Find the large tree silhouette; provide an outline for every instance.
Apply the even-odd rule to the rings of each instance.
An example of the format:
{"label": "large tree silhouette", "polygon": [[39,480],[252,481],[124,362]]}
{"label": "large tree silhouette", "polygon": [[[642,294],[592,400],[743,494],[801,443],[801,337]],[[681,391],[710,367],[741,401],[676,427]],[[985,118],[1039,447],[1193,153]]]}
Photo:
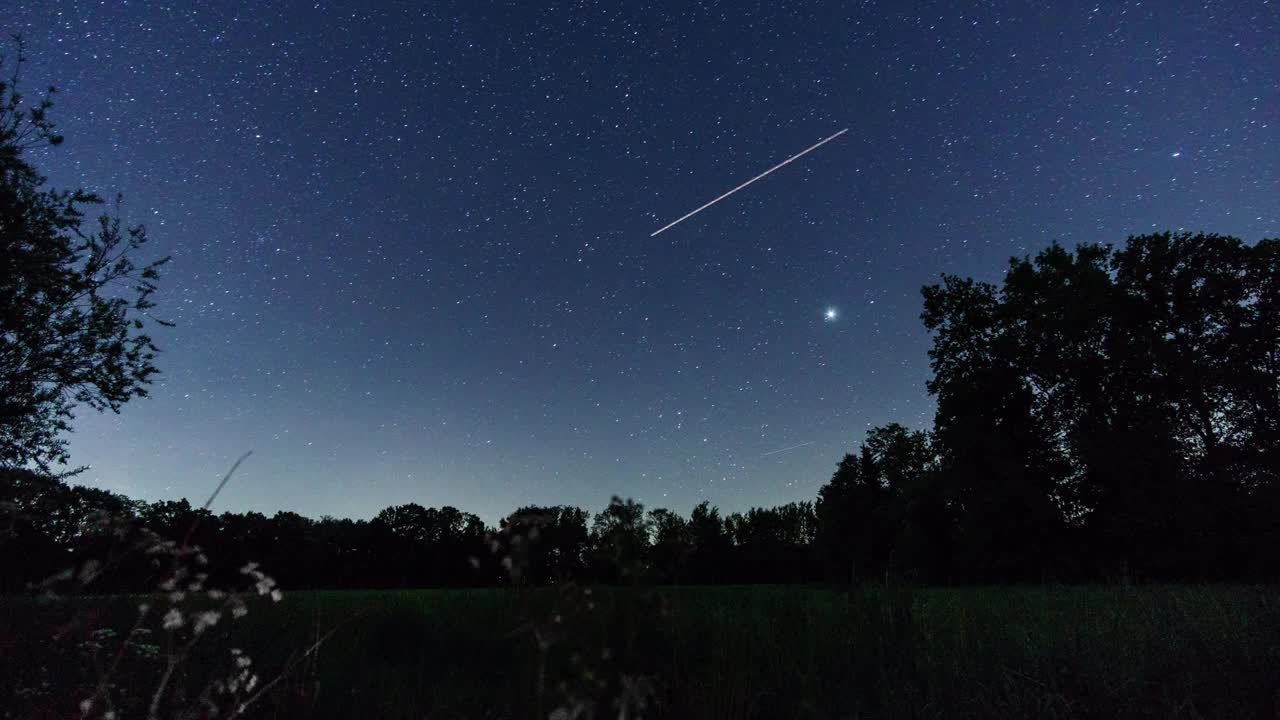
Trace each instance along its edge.
{"label": "large tree silhouette", "polygon": [[0,60],[0,206],[0,466],[17,467],[33,465],[45,470],[68,459],[64,438],[76,405],[117,412],[129,399],[143,395],[155,372],[156,347],[144,331],[163,259],[138,267],[131,257],[147,240],[143,227],[124,227],[117,215],[101,215],[95,224],[85,219],[104,202],[96,194],[46,188],[45,180],[24,156],[37,145],[57,145],[62,142],[47,114],[52,102],[47,98],[27,104],[18,88],[23,48],[18,40],[14,57]]}
{"label": "large tree silhouette", "polygon": [[1237,239],[1215,235],[1166,233],[1130,238],[1122,249],[1083,244],[1073,252],[1054,244],[1033,258],[1013,258],[1001,288],[951,276],[925,290],[924,323],[934,334],[932,391],[938,398],[936,431],[942,473],[953,493],[960,526],[957,543],[977,577],[1023,577],[1064,571],[1063,538],[1083,544],[1070,554],[1076,571],[1106,575],[1129,572],[1164,578],[1232,576],[1264,571],[1262,555],[1273,550],[1277,472],[1275,411],[1279,391],[1276,241],[1249,246]]}

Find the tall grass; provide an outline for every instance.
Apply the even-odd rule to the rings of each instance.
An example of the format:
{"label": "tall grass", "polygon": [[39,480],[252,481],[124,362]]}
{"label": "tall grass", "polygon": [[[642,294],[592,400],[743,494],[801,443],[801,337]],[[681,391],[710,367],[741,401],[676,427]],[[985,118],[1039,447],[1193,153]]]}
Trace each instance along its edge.
{"label": "tall grass", "polygon": [[[225,648],[236,646],[267,667],[289,662],[290,649],[309,646],[319,631],[360,613],[331,637],[315,657],[254,710],[258,717],[535,718],[538,692],[603,663],[653,681],[655,694],[648,716],[682,718],[1091,718],[1095,717],[1222,718],[1276,717],[1280,707],[1280,607],[1272,588],[1242,587],[863,589],[850,593],[791,587],[662,588],[639,606],[625,590],[598,591],[596,611],[572,618],[574,639],[550,656],[540,677],[538,648],[523,635],[531,608],[557,613],[555,591],[478,590],[297,593],[259,609],[206,644],[188,665],[186,682],[198,685],[203,672],[215,672]],[[0,636],[13,639],[40,613],[34,606],[6,603],[0,613]],[[99,599],[102,625],[109,626],[112,612],[127,618],[132,603]]]}

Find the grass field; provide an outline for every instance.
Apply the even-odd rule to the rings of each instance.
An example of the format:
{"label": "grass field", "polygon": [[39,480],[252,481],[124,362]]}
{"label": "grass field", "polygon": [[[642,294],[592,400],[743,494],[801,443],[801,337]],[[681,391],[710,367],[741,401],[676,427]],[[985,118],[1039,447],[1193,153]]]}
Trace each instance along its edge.
{"label": "grass field", "polygon": [[[597,717],[618,717],[608,702],[622,693],[648,697],[647,717],[701,718],[1116,717],[1276,717],[1280,709],[1280,605],[1272,588],[1247,587],[863,589],[854,593],[787,587],[739,587],[581,593],[478,590],[295,593],[278,605],[257,608],[239,623],[219,625],[194,654],[181,681],[192,686],[235,645],[250,654],[265,677],[325,630],[341,625],[314,656],[299,664],[253,714],[266,717],[505,718],[547,717],[571,693],[598,698]],[[25,648],[11,640],[54,623],[57,610],[7,602],[0,621],[10,651],[0,665],[10,679],[49,647]],[[127,628],[133,603],[95,600],[94,625]]]}

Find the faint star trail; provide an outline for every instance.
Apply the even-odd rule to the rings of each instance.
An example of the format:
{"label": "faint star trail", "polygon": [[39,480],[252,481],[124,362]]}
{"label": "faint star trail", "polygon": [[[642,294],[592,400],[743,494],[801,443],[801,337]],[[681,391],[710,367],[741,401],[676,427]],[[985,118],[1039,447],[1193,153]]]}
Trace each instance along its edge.
{"label": "faint star trail", "polygon": [[808,153],[847,132],[849,128],[845,128],[781,162],[771,168],[739,185],[692,211],[652,233],[650,237],[653,237],[709,207]]}
{"label": "faint star trail", "polygon": [[808,441],[799,444],[779,449],[764,453],[761,457],[766,457],[780,453],[808,446],[813,444],[817,441]]}

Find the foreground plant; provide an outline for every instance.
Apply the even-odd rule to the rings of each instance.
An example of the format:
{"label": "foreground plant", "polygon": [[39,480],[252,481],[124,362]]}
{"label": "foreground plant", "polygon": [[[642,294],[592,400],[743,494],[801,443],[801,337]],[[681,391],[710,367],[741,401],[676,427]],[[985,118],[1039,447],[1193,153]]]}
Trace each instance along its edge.
{"label": "foreground plant", "polygon": [[[627,621],[622,630],[599,632],[609,615],[599,604],[594,589],[576,581],[563,579],[537,591],[526,583],[543,529],[552,518],[538,513],[525,513],[510,517],[501,529],[489,535],[489,550],[508,583],[521,594],[523,621],[514,634],[531,640],[537,662],[534,715],[555,720],[642,719],[651,708],[656,694],[655,679],[628,664],[635,627],[635,616],[654,606],[652,589],[641,583],[642,576],[633,565],[620,563],[616,570],[633,581],[624,589],[618,589],[612,600],[623,605]],[[480,559],[473,559],[472,565],[481,567]]]}
{"label": "foreground plant", "polygon": [[14,38],[8,56],[0,47],[0,468],[34,466],[46,472],[69,461],[66,437],[77,406],[117,412],[131,399],[144,396],[158,369],[154,364],[158,351],[146,329],[150,325],[171,325],[151,315],[160,269],[168,258],[142,263],[136,257],[148,240],[145,228],[121,223],[118,199],[114,212],[88,221],[105,202],[96,193],[50,189],[45,179],[25,156],[30,149],[60,145],[63,139],[49,116],[53,87],[33,102],[25,99],[19,84],[25,60],[21,38]]}
{"label": "foreground plant", "polygon": [[[274,579],[255,562],[247,563],[223,582],[214,582],[211,561],[200,546],[190,541],[197,529],[195,523],[180,540],[165,538],[125,517],[95,516],[84,521],[83,536],[111,539],[104,549],[34,586],[31,602],[44,622],[29,624],[20,638],[0,638],[0,642],[31,660],[18,672],[4,717],[50,716],[111,719],[124,717],[169,718],[243,717],[297,662],[312,656],[333,630],[296,655],[273,679],[263,680],[249,655],[234,645],[220,654],[209,647],[212,635],[226,643],[232,625],[246,616],[255,605],[280,603],[284,595]],[[144,592],[108,598],[100,594],[112,590],[112,578],[127,569],[136,574],[141,567],[147,570]],[[207,510],[247,455],[236,462],[203,506]],[[203,673],[192,670],[192,660],[200,653]],[[127,601],[128,613],[111,614]]]}

